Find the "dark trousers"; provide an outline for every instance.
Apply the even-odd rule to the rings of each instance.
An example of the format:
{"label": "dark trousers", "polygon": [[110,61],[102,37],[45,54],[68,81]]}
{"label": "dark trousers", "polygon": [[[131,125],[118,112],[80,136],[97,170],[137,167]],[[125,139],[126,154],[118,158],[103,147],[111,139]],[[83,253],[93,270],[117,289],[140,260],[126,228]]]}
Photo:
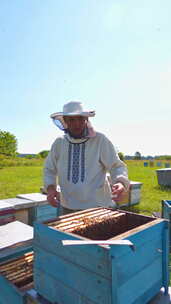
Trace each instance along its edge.
{"label": "dark trousers", "polygon": [[80,211],[82,211],[77,209],[75,210],[66,208],[62,206],[60,206],[59,214],[60,216],[65,215],[76,212]]}

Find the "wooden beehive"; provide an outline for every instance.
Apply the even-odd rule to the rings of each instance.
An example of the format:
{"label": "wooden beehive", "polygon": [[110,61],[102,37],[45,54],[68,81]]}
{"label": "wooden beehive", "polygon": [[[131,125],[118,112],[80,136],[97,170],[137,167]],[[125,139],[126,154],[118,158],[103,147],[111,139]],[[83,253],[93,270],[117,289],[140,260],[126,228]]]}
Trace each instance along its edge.
{"label": "wooden beehive", "polygon": [[[83,211],[60,217],[50,222],[39,223],[35,223],[34,248],[35,255],[34,272],[34,278],[35,288],[37,292],[50,301],[65,304],[104,304],[147,303],[160,289],[163,285],[167,293],[168,285],[168,221],[162,219],[158,219],[123,211],[117,211],[107,208],[97,208]],[[128,246],[116,245],[94,245],[64,246],[61,241],[64,240],[79,240],[113,240],[128,239],[134,244],[136,248],[134,252]]]}
{"label": "wooden beehive", "polygon": [[16,257],[17,256],[8,256],[5,261],[1,262],[0,263],[0,304],[10,303],[17,304],[22,304],[26,303],[26,292],[33,287],[33,257],[34,259],[33,251],[29,251],[26,253],[22,253]]}
{"label": "wooden beehive", "polygon": [[3,225],[4,225],[11,222],[15,220],[15,210],[12,205],[9,204],[1,200],[0,203],[0,226]]}
{"label": "wooden beehive", "polygon": [[171,168],[161,168],[163,169],[158,169],[156,170],[157,174],[158,184],[161,186],[166,186],[170,187],[171,185]]}
{"label": "wooden beehive", "polygon": [[124,195],[124,196],[121,201],[117,202],[117,207],[119,208],[127,206],[128,207],[132,205],[138,204],[140,202],[141,196],[141,190],[142,184],[141,182],[131,181],[130,184],[129,191],[127,191]]}
{"label": "wooden beehive", "polygon": [[33,226],[35,221],[40,222],[51,219],[56,218],[58,214],[58,208],[55,208],[51,206],[48,204],[41,206],[36,206],[29,209],[29,225]]}
{"label": "wooden beehive", "polygon": [[162,217],[168,220],[169,222],[169,231],[170,233],[169,232],[170,237],[169,241],[170,253],[171,251],[171,201],[169,200],[162,200]]}

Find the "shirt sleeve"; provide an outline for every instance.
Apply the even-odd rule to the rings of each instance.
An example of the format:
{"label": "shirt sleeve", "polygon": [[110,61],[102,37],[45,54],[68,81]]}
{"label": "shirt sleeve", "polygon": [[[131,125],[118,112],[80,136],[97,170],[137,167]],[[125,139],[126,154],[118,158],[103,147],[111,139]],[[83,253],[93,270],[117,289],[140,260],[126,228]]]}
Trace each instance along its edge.
{"label": "shirt sleeve", "polygon": [[127,191],[129,189],[129,185],[130,183],[128,177],[128,172],[127,167],[123,161],[121,161],[115,148],[109,139],[104,136],[101,147],[101,158],[101,162],[110,175],[110,182],[112,185],[118,182],[121,182],[124,186]]}
{"label": "shirt sleeve", "polygon": [[44,187],[47,191],[47,187],[50,185],[54,185],[56,188],[57,184],[57,174],[58,176],[57,164],[59,157],[60,145],[60,141],[58,140],[56,140],[52,145],[51,149],[47,157],[45,162],[43,175],[44,179]]}

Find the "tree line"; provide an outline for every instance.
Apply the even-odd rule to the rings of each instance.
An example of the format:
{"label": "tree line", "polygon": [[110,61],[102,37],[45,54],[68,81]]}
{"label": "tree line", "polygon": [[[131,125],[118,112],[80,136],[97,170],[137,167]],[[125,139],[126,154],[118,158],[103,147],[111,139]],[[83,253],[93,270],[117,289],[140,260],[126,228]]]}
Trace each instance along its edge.
{"label": "tree line", "polygon": [[[17,140],[16,136],[7,131],[0,130],[0,153],[1,155],[13,157],[18,156],[22,157],[31,158],[37,157],[46,158],[49,152],[48,150],[44,150],[40,152],[37,154],[19,154],[17,151]],[[131,159],[138,160],[143,160],[147,159],[148,160],[152,159],[161,160],[171,160],[171,155],[166,155],[150,156],[150,155],[145,157],[138,151],[137,150],[133,156],[128,155],[124,155],[123,151],[118,153],[121,160],[127,160]]]}
{"label": "tree line", "polygon": [[[17,151],[17,140],[16,136],[11,133],[7,131],[0,130],[0,154],[6,157],[13,157],[20,156],[20,155]],[[28,158],[33,158],[37,156],[43,158],[47,157],[49,151],[45,150],[42,151],[35,155],[34,154],[23,154],[23,156],[25,155],[27,159]]]}

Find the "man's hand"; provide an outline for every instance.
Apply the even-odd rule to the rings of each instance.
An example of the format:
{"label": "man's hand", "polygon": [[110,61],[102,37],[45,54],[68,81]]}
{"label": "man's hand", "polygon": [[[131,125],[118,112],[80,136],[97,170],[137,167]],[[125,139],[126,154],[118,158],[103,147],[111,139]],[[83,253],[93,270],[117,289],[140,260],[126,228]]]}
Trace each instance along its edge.
{"label": "man's hand", "polygon": [[60,192],[56,191],[56,189],[54,185],[49,185],[47,189],[47,201],[54,207],[59,207],[60,203]]}
{"label": "man's hand", "polygon": [[117,202],[121,201],[123,197],[126,192],[126,191],[122,183],[119,182],[115,184],[111,187],[112,193],[112,201],[113,199],[116,203]]}

